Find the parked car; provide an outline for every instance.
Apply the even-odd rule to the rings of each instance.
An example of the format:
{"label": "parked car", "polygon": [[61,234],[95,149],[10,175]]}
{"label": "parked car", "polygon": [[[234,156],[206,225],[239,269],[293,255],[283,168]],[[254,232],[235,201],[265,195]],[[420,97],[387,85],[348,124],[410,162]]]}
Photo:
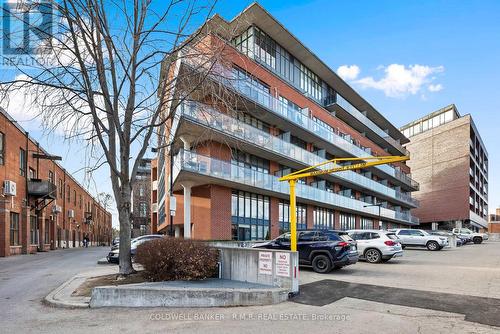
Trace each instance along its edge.
{"label": "parked car", "polygon": [[[135,238],[131,240],[131,254],[132,258],[135,256],[137,249],[138,246],[146,242],[164,237],[164,235],[158,235],[154,234],[156,235],[146,235]],[[113,246],[107,257],[106,257],[109,263],[118,263],[119,261],[119,244]]]}
{"label": "parked car", "polygon": [[471,229],[463,228],[456,228],[452,230],[452,233],[460,237],[463,237],[470,240],[475,244],[481,244],[483,241],[488,240],[489,237],[487,233],[480,233],[469,230]]}
{"label": "parked car", "polygon": [[112,240],[112,244],[110,245],[114,246],[119,244],[119,237],[117,237]]}
{"label": "parked car", "polygon": [[[312,266],[313,270],[318,273],[327,273],[334,269],[342,268],[342,267],[356,263],[358,260],[358,253],[356,243],[345,231],[325,230],[320,230],[312,229],[310,230],[299,230],[297,233],[297,249],[299,253],[299,265],[308,266]],[[281,235],[275,239],[265,242],[253,245],[253,248],[279,249],[290,250],[290,241],[291,233],[289,232]]]}
{"label": "parked car", "polygon": [[393,258],[403,256],[403,250],[399,239],[394,232],[392,232],[381,230],[349,230],[348,233],[357,243],[358,254],[360,258],[372,263],[386,262]]}
{"label": "parked car", "polygon": [[420,247],[425,247],[429,250],[434,251],[442,250],[441,249],[448,245],[448,239],[447,237],[432,235],[423,230],[417,229],[397,229],[393,231],[396,232],[395,233],[401,241],[403,248],[407,246]]}
{"label": "parked car", "polygon": [[[432,231],[427,231],[429,234],[434,235],[441,236],[449,238],[451,236],[453,236],[453,233],[447,231],[437,230],[430,230]],[[456,237],[456,246],[459,247],[463,245],[467,242],[467,239],[457,236]]]}

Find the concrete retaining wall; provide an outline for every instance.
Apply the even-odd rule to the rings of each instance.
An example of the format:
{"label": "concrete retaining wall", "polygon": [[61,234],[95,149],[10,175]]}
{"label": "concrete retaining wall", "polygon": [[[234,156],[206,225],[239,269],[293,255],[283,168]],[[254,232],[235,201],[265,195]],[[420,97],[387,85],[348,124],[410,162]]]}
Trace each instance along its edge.
{"label": "concrete retaining wall", "polygon": [[251,248],[233,248],[219,247],[221,258],[221,278],[231,280],[263,284],[288,289],[289,292],[298,293],[299,276],[298,257],[298,252],[294,252],[283,250],[274,250]]}

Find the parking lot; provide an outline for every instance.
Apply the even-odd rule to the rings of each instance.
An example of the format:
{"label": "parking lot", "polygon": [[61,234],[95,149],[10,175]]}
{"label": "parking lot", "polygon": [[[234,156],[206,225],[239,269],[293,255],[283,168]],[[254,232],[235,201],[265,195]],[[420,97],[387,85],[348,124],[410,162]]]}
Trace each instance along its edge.
{"label": "parking lot", "polygon": [[348,266],[325,275],[315,273],[310,269],[302,268],[300,279],[301,284],[309,283],[327,278],[349,282],[369,284],[429,291],[451,293],[496,298],[500,298],[500,242],[487,242],[478,245],[470,244],[456,248],[446,248],[441,251],[432,252],[425,249],[415,248],[406,248],[403,257],[391,260],[386,263],[372,264],[361,261],[354,265]]}

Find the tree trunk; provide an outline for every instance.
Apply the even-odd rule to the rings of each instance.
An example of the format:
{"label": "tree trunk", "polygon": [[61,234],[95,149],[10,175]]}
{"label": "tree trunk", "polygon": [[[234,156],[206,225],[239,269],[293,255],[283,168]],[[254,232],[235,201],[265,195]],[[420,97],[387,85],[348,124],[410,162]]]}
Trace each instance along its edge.
{"label": "tree trunk", "polygon": [[120,227],[119,261],[119,273],[122,275],[128,275],[135,272],[135,271],[132,265],[130,248],[131,236],[131,220],[130,222],[131,214],[131,192],[127,189],[129,189],[128,185],[122,185],[122,189],[121,193],[120,198],[117,204],[119,217]]}

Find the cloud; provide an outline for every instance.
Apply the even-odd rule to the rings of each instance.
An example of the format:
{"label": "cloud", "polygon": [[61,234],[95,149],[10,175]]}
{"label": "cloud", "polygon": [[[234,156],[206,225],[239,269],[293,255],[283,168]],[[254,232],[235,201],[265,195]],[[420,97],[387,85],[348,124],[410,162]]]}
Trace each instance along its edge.
{"label": "cloud", "polygon": [[419,93],[425,85],[429,84],[428,89],[432,92],[436,92],[444,88],[439,84],[432,84],[430,83],[436,79],[433,74],[441,73],[445,70],[443,66],[431,67],[431,66],[415,64],[407,66],[399,64],[391,64],[387,66],[378,68],[384,71],[384,76],[377,80],[370,76],[355,81],[356,84],[363,88],[370,88],[383,91],[386,96],[391,97],[405,97],[408,95],[415,95]]}
{"label": "cloud", "polygon": [[358,76],[360,72],[360,68],[356,65],[341,65],[337,70],[338,75],[343,79],[348,81],[349,80],[355,80]]}
{"label": "cloud", "polygon": [[431,92],[437,92],[442,90],[443,88],[444,87],[440,84],[435,84],[437,85],[431,84],[428,86],[428,90]]}

